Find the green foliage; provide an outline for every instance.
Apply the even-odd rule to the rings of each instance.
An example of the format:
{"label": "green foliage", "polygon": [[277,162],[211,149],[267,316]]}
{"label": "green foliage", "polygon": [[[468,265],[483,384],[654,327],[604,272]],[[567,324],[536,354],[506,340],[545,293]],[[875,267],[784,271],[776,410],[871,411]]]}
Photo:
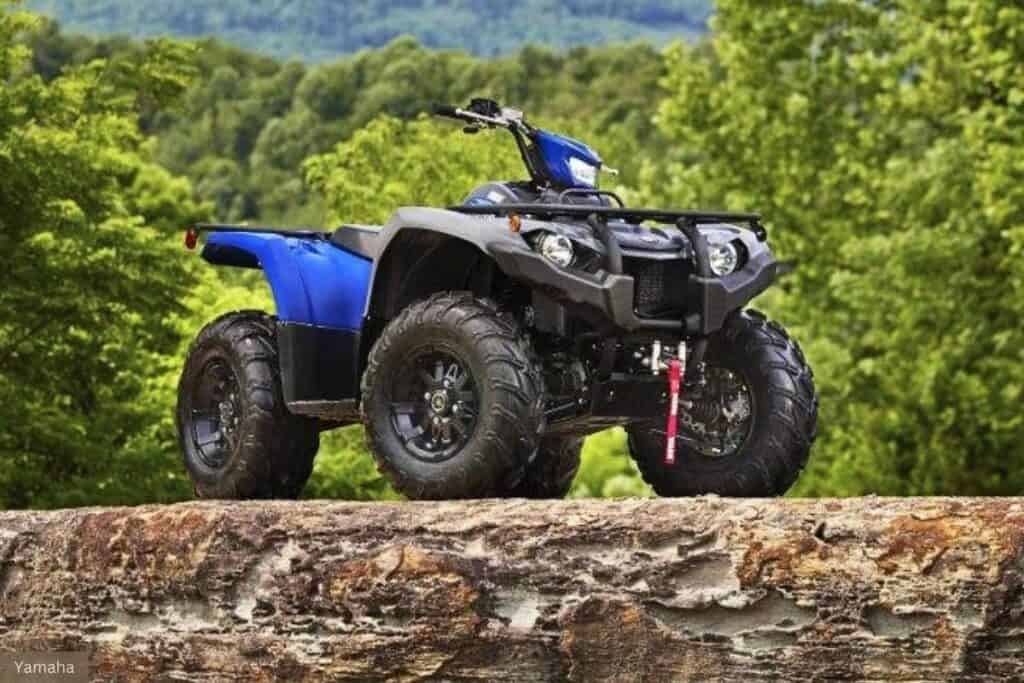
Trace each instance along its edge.
{"label": "green foliage", "polygon": [[[622,133],[609,136],[608,158],[627,174],[636,171],[635,146],[663,147],[652,122],[664,69],[663,57],[650,46],[576,48],[563,56],[541,48],[529,48],[514,56],[487,62],[458,52],[439,52],[421,48],[413,39],[401,38],[379,50],[365,52],[335,63],[313,67],[280,63],[211,41],[202,42],[195,62],[200,75],[175,108],[143,113],[144,131],[157,137],[156,158],[171,171],[191,178],[201,198],[212,202],[222,220],[320,224],[325,218],[319,195],[309,193],[301,181],[300,164],[308,156],[326,152],[382,114],[406,120],[415,118],[438,102],[463,103],[471,97],[485,95],[521,106],[533,116],[585,121],[594,130],[614,128]],[[51,23],[32,41],[35,70],[51,78],[64,65],[81,64],[100,56],[137,60],[138,46],[122,39],[90,41],[58,33]]]}
{"label": "green foliage", "polygon": [[382,223],[401,205],[446,206],[457,202],[473,187],[494,178],[513,177],[522,173],[522,164],[510,135],[496,133],[467,136],[458,129],[424,118],[409,123],[387,117],[372,122],[328,153],[310,158],[305,165],[307,182],[325,197],[332,222],[358,216],[360,221]]}
{"label": "green foliage", "polygon": [[[534,116],[584,120],[595,129],[615,127],[629,133],[635,143],[646,144],[658,136],[651,122],[659,80],[665,74],[661,56],[649,47],[578,49],[563,57],[541,49],[529,49],[513,57],[487,62],[463,54],[425,50],[409,39],[399,40],[384,48],[329,65],[306,69],[297,65],[273,66],[220,46],[204,45],[202,70],[206,79],[188,93],[179,112],[165,112],[152,124],[161,141],[159,157],[170,169],[194,177],[202,197],[216,202],[219,214],[230,220],[258,220],[318,224],[325,219],[319,195],[307,192],[297,171],[304,158],[327,151],[383,114],[410,121],[438,102],[464,103],[473,95],[488,95],[520,106]],[[631,150],[621,164],[626,172],[633,170]]]}
{"label": "green foliage", "polygon": [[666,135],[680,143],[686,162],[670,167],[670,181],[653,194],[688,203],[760,208],[771,218],[773,242],[784,257],[795,259],[800,266],[771,300],[771,310],[804,340],[822,395],[822,437],[796,492],[806,494],[1018,493],[1024,484],[1019,397],[1024,380],[1021,357],[1020,240],[1024,206],[1024,85],[1024,9],[997,2],[863,3],[834,0],[802,5],[722,0],[714,25],[713,60],[700,60],[684,47],[673,48],[659,120]]}
{"label": "green foliage", "polygon": [[650,487],[643,482],[634,462],[629,455],[625,431],[619,427],[599,433],[588,438],[582,453],[580,470],[573,484],[570,496],[575,498],[590,497],[649,497],[654,495]]}
{"label": "green foliage", "polygon": [[0,180],[0,251],[5,255],[5,280],[0,299],[0,507],[69,505],[90,502],[124,502],[175,496],[175,484],[151,477],[152,447],[147,435],[165,407],[152,402],[151,368],[160,365],[177,342],[169,321],[192,275],[171,253],[172,243],[160,228],[193,220],[203,213],[187,184],[153,164],[137,125],[137,111],[177,94],[188,74],[178,48],[155,42],[140,51],[139,61],[99,60],[69,70],[47,83],[28,70],[30,52],[18,42],[38,25],[33,18],[9,11],[11,3],[2,1],[0,9]]}
{"label": "green foliage", "polygon": [[[1024,384],[1022,316],[1024,281],[1024,9],[993,1],[940,3],[823,1],[800,3],[719,0],[713,41],[694,47],[676,45],[664,55],[649,47],[577,48],[565,55],[534,47],[488,62],[457,52],[432,52],[406,37],[331,64],[309,67],[254,55],[210,40],[199,44],[69,37],[50,23],[10,11],[11,0],[0,0],[0,248],[8,260],[0,300],[0,508],[176,500],[189,496],[174,437],[173,406],[180,363],[198,328],[222,311],[273,307],[260,273],[211,268],[179,251],[178,228],[197,218],[310,223],[384,221],[399,204],[451,204],[481,181],[522,175],[512,141],[497,133],[464,137],[456,128],[420,117],[430,104],[486,96],[523,107],[536,123],[586,139],[624,172],[617,188],[634,203],[761,210],[767,217],[774,249],[798,268],[757,302],[800,338],[813,366],[822,397],[820,437],[797,494],[1017,493],[1024,482],[1019,403]],[[326,434],[308,496],[363,499],[394,498],[366,452],[359,427]],[[649,495],[627,455],[624,432],[615,429],[588,439],[573,496]],[[668,4],[636,3],[601,13],[632,22]],[[137,16],[155,26],[178,11],[173,3]],[[393,12],[432,12],[436,6],[413,3]],[[238,21],[243,14],[229,8],[216,21]],[[113,3],[89,3],[101,18]],[[214,14],[196,11],[197,27]],[[572,3],[566,18],[590,4]]]}
{"label": "green foliage", "polygon": [[643,2],[611,3],[600,0],[574,0],[568,3],[548,0],[502,3],[483,3],[470,0],[391,2],[376,0],[365,2],[230,0],[205,5],[185,0],[171,0],[160,3],[140,3],[129,0],[31,0],[30,7],[58,18],[73,29],[94,33],[127,33],[134,36],[174,35],[192,37],[215,35],[240,46],[252,46],[280,57],[323,60],[369,47],[379,47],[401,35],[412,35],[431,48],[457,48],[487,56],[516,51],[524,44],[543,44],[558,48],[635,40],[662,42],[683,35],[691,36],[703,32],[711,7],[711,0],[647,0]]}
{"label": "green foliage", "polygon": [[330,432],[323,435],[314,473],[304,493],[304,497],[349,500],[398,500],[398,496],[379,472],[371,455],[367,452],[365,438],[362,427],[354,426]]}

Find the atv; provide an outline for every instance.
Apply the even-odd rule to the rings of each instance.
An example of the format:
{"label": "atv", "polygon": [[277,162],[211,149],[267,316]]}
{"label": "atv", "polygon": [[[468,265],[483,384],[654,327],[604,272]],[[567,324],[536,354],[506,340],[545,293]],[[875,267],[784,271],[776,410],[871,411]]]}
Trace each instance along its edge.
{"label": "atv", "polygon": [[176,421],[183,458],[199,498],[297,497],[311,473],[321,431],[361,422],[378,465],[397,490],[412,499],[565,496],[578,467],[583,436],[615,426],[626,428],[629,450],[645,480],[662,496],[768,496],[784,494],[805,466],[816,433],[817,401],[811,372],[799,347],[780,326],[745,306],[776,279],[779,269],[758,214],[628,208],[615,193],[597,188],[602,158],[582,142],[531,126],[520,111],[476,98],[466,107],[436,106],[435,114],[460,121],[467,133],[499,128],[512,133],[530,177],[524,181],[487,183],[450,208],[401,207],[384,226],[344,225],[331,232],[204,224],[188,229],[185,243],[191,248],[207,233],[201,257],[212,264],[263,270],[273,292],[276,315],[254,310],[230,313],[206,325],[190,348],[180,382]]}

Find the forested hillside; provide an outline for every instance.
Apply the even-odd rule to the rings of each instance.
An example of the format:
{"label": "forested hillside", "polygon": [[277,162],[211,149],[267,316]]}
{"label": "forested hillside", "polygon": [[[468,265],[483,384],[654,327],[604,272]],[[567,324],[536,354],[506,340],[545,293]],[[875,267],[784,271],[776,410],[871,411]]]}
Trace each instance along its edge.
{"label": "forested hillside", "polygon": [[[612,187],[633,203],[764,211],[776,253],[797,269],[756,302],[801,339],[822,396],[819,439],[797,494],[1007,494],[1024,487],[1024,422],[1019,407],[1024,385],[1024,265],[1024,11],[997,3],[877,4],[831,0],[770,11],[754,0],[720,0],[714,38],[701,46],[587,48],[560,54],[532,47],[493,61],[426,49],[407,39],[321,66],[283,63],[216,43],[141,42],[70,37],[52,25],[12,13],[10,0],[0,4],[0,246],[7,265],[0,301],[0,508],[177,500],[189,495],[177,454],[172,417],[176,380],[188,342],[205,321],[228,309],[273,306],[257,274],[210,268],[180,248],[180,227],[195,218],[321,223],[382,220],[396,204],[453,202],[475,183],[516,172],[515,150],[498,135],[463,136],[458,128],[419,116],[429,103],[489,95],[524,107],[536,122],[586,138],[623,172]],[[389,496],[355,427],[326,437],[310,494],[363,499]],[[575,488],[576,495],[643,494],[620,431],[592,437]]]}
{"label": "forested hillside", "polygon": [[[665,72],[663,55],[646,45],[599,48],[576,48],[564,54],[541,48],[528,48],[512,56],[487,61],[461,52],[428,50],[406,37],[381,48],[318,67],[280,62],[213,41],[202,41],[191,59],[198,73],[192,87],[171,107],[142,117],[143,130],[156,136],[154,155],[169,169],[190,176],[202,198],[211,201],[221,219],[319,223],[325,219],[318,195],[309,193],[298,170],[304,158],[326,150],[383,114],[408,119],[427,111],[434,102],[464,102],[473,96],[485,95],[520,106],[541,122],[583,122],[608,142],[605,156],[628,171],[636,167],[627,151],[637,144],[653,147],[657,131],[652,121]],[[54,77],[65,64],[83,64],[107,56],[113,63],[132,63],[145,55],[145,45],[125,39],[90,39],[65,35],[51,22],[33,40],[34,69],[46,78]]]}
{"label": "forested hillside", "polygon": [[484,56],[511,53],[527,45],[541,45],[559,49],[638,40],[661,44],[670,40],[704,33],[712,0],[648,0],[622,3],[603,0],[530,0],[519,2],[481,2],[474,0],[428,0],[345,2],[326,0],[225,0],[214,3],[197,3],[190,0],[169,0],[155,4],[130,0],[30,0],[31,8],[54,16],[71,29],[96,34],[124,34],[137,37],[167,35],[190,37],[214,35],[235,45],[281,57],[321,61],[362,49],[379,47],[402,35],[412,35],[425,46],[436,48],[458,48]]}

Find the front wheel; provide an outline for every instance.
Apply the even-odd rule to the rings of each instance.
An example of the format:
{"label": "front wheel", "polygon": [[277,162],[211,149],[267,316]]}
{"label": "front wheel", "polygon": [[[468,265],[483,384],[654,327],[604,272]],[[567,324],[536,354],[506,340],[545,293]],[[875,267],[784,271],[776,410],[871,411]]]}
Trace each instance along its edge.
{"label": "front wheel", "polygon": [[628,427],[629,448],[645,480],[661,496],[689,496],[707,494],[741,497],[769,497],[783,494],[793,485],[806,463],[816,434],[817,402],[812,373],[800,349],[783,328],[752,309],[732,315],[722,330],[709,340],[703,382],[696,387],[686,386],[680,398],[679,427],[674,465],[664,464],[665,427],[662,421]]}
{"label": "front wheel", "polygon": [[470,292],[444,292],[410,305],[385,327],[370,353],[362,385],[362,412],[369,445],[381,469],[398,491],[413,499],[446,499],[491,497],[500,495],[509,484],[520,480],[531,455],[537,450],[544,423],[544,391],[540,372],[527,340],[511,317],[502,313],[488,300],[475,298]]}

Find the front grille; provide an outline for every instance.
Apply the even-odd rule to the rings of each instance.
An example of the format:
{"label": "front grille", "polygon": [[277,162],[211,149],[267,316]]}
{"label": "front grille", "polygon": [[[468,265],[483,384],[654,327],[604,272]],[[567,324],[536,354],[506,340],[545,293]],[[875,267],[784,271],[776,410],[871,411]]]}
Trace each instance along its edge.
{"label": "front grille", "polygon": [[633,258],[623,258],[624,271],[635,280],[634,307],[638,316],[653,318],[680,318],[684,312],[686,288],[690,270],[690,266],[686,259],[660,260]]}

